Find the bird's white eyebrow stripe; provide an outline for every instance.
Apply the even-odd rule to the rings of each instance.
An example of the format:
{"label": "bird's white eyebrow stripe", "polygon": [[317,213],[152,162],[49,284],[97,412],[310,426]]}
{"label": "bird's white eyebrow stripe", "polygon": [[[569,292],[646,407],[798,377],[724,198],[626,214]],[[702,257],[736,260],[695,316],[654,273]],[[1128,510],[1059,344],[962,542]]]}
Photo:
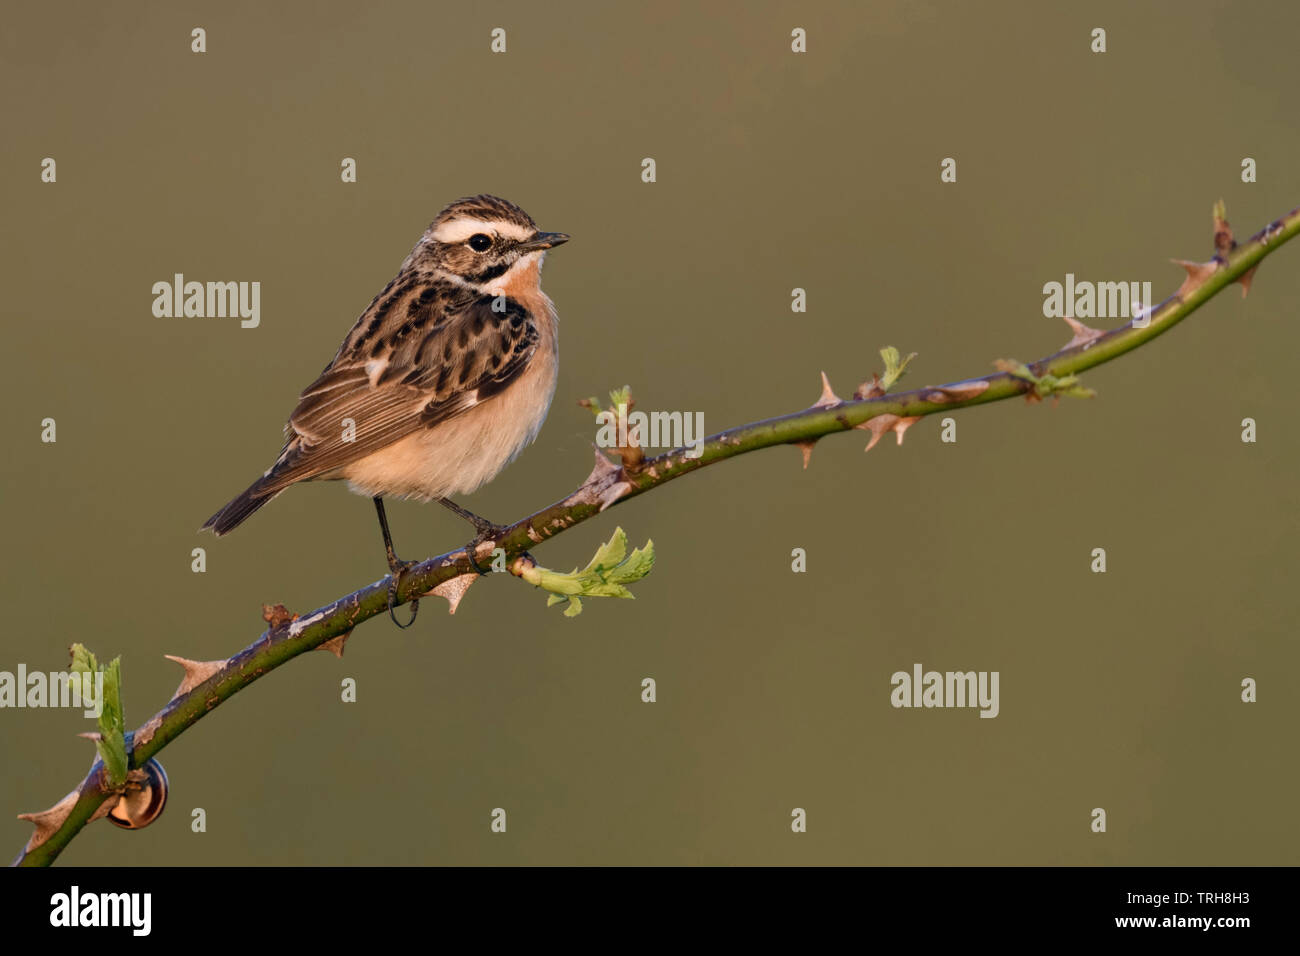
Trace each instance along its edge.
{"label": "bird's white eyebrow stripe", "polygon": [[487,220],[471,217],[458,217],[439,225],[431,235],[434,240],[444,243],[454,243],[463,241],[477,233],[494,234],[517,240],[527,239],[533,232],[526,227],[504,220]]}

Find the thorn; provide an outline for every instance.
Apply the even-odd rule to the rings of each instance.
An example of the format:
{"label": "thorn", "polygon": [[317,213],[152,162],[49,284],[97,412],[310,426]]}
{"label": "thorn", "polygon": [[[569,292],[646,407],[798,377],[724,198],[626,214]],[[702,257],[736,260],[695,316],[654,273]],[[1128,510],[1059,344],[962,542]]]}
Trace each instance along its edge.
{"label": "thorn", "polygon": [[622,481],[615,484],[608,489],[600,496],[599,501],[601,502],[599,511],[602,512],[611,505],[632,490],[632,484],[626,481]]}
{"label": "thorn", "polygon": [[456,576],[441,583],[429,591],[426,595],[435,595],[447,599],[449,603],[449,614],[454,615],[462,598],[471,585],[478,579],[479,575],[471,573]]}
{"label": "thorn", "polygon": [[273,630],[290,621],[298,619],[298,615],[290,613],[282,604],[270,605],[263,604],[262,618]]}
{"label": "thorn", "polygon": [[895,432],[898,446],[902,444],[906,430],[922,416],[903,417],[887,413],[875,417],[855,427],[859,429],[872,431],[872,437],[864,451],[870,451],[885,433],[891,431]]}
{"label": "thorn", "polygon": [[1178,296],[1185,298],[1186,294],[1193,292],[1217,271],[1219,264],[1218,260],[1212,260],[1203,263],[1184,260],[1173,259],[1170,261],[1183,267],[1187,271],[1187,276],[1177,291]]}
{"label": "thorn", "polygon": [[353,632],[350,628],[349,630],[333,637],[317,646],[316,650],[323,650],[333,654],[339,659],[343,658],[344,651],[346,642]]}
{"label": "thorn", "polygon": [[[1231,251],[1237,247],[1232,228],[1226,218],[1226,209],[1224,201],[1220,198],[1213,207],[1214,234],[1214,243],[1216,251],[1216,259],[1223,261]],[[1258,264],[1246,272],[1236,281],[1242,285],[1242,297],[1246,298]]]}
{"label": "thorn", "polygon": [[807,469],[810,461],[812,452],[816,444],[816,440],[806,440],[793,443],[800,449],[803,461],[803,470]]}
{"label": "thorn", "polygon": [[1068,349],[1083,345],[1087,345],[1106,334],[1104,330],[1100,330],[1089,327],[1071,316],[1063,316],[1064,320],[1071,328],[1073,332],[1073,337],[1063,348]]}
{"label": "thorn", "polygon": [[102,740],[102,734],[98,732],[84,732],[77,734],[77,736],[94,742],[98,742]]}
{"label": "thorn", "polygon": [[598,446],[593,443],[593,447],[595,458],[595,463],[592,471],[583,483],[584,487],[592,485],[619,471],[621,467],[609,459]]}
{"label": "thorn", "polygon": [[930,391],[923,397],[925,401],[936,404],[941,404],[973,398],[981,394],[988,389],[990,383],[984,379],[970,382],[947,386],[929,387]]}
{"label": "thorn", "polygon": [[71,812],[79,797],[79,792],[75,790],[69,793],[51,808],[39,812],[18,814],[16,818],[32,823],[35,828],[25,847],[24,853],[29,853],[47,841],[50,836],[56,832]]}
{"label": "thorn", "polygon": [[905,432],[914,424],[920,420],[921,416],[913,416],[911,417],[904,417],[900,418],[894,428],[894,431],[897,437],[897,443],[900,447],[903,444]]}
{"label": "thorn", "polygon": [[1241,276],[1237,281],[1242,287],[1242,297],[1245,298],[1249,291],[1255,273],[1258,268],[1258,263]]}
{"label": "thorn", "polygon": [[223,668],[228,662],[224,660],[199,662],[172,655],[164,655],[164,657],[182,666],[185,672],[183,679],[170,700],[174,700],[188,693]]}
{"label": "thorn", "polygon": [[593,444],[595,463],[592,471],[575,494],[565,501],[585,501],[589,503],[599,503],[601,511],[632,489],[632,484],[625,480],[616,480],[626,474],[623,467],[606,457],[599,448]]}
{"label": "thorn", "polygon": [[821,372],[822,387],[823,385],[821,396],[810,408],[823,408],[832,407],[843,403],[843,400],[838,397],[834,392],[824,371]]}

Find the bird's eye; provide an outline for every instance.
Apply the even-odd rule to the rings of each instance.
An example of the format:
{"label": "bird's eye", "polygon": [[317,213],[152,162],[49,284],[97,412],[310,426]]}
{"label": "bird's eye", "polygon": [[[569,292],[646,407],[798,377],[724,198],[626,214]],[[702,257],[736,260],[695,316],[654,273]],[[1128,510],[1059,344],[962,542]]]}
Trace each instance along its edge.
{"label": "bird's eye", "polygon": [[468,241],[469,246],[476,252],[485,252],[492,244],[492,238],[486,234],[479,233],[471,236]]}

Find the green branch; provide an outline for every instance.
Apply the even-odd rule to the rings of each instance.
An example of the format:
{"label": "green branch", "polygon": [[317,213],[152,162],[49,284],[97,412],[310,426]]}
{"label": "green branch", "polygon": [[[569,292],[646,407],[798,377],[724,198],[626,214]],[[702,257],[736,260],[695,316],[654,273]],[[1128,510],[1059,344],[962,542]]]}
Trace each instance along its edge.
{"label": "green branch", "polygon": [[[619,575],[648,572],[651,556],[635,551],[620,572],[623,545],[604,548],[584,571],[562,576],[537,567],[527,550],[621,502],[709,465],[762,448],[785,444],[799,445],[807,458],[813,443],[826,435],[859,427],[872,432],[870,447],[887,431],[899,436],[920,417],[1025,395],[1030,400],[1061,394],[1081,394],[1078,374],[1123,355],[1168,331],[1234,281],[1247,288],[1259,261],[1300,232],[1300,207],[1268,225],[1244,243],[1235,243],[1220,206],[1215,206],[1215,256],[1204,263],[1181,263],[1189,275],[1178,291],[1138,320],[1102,333],[1070,320],[1076,334],[1066,348],[1028,365],[1004,360],[998,373],[889,395],[907,365],[893,349],[885,356],[886,374],[860,386],[852,399],[840,400],[826,383],[821,399],[810,408],[709,436],[696,458],[682,448],[645,460],[638,447],[620,448],[621,465],[596,452],[596,466],[586,481],[568,497],[510,525],[494,545],[504,551],[509,572],[560,594],[620,593]],[[341,655],[343,643],[359,623],[388,612],[388,577],[300,617],[267,608],[268,629],[253,643],[225,661],[200,663],[174,658],[186,669],[180,690],[164,708],[126,738],[130,769],[138,770],[189,727],[233,695],[301,653],[320,648]],[[105,814],[122,791],[109,783],[100,760],[85,778],[61,803],[43,813],[23,815],[37,826],[14,865],[49,865],[87,822]],[[448,598],[453,613],[465,591],[479,577],[464,549],[425,560],[402,575],[398,604],[433,593]],[[475,558],[491,558],[485,543]]]}

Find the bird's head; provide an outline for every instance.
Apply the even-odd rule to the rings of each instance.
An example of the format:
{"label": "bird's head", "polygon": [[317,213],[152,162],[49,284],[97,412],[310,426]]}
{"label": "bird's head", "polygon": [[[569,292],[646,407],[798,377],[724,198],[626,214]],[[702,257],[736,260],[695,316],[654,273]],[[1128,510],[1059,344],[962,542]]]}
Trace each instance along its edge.
{"label": "bird's head", "polygon": [[489,195],[481,195],[455,201],[442,210],[425,233],[413,254],[413,258],[421,264],[426,263],[473,286],[482,286],[501,278],[517,265],[528,267],[539,265],[546,251],[568,240],[570,236],[560,233],[539,231],[533,219],[520,207],[508,201]]}

